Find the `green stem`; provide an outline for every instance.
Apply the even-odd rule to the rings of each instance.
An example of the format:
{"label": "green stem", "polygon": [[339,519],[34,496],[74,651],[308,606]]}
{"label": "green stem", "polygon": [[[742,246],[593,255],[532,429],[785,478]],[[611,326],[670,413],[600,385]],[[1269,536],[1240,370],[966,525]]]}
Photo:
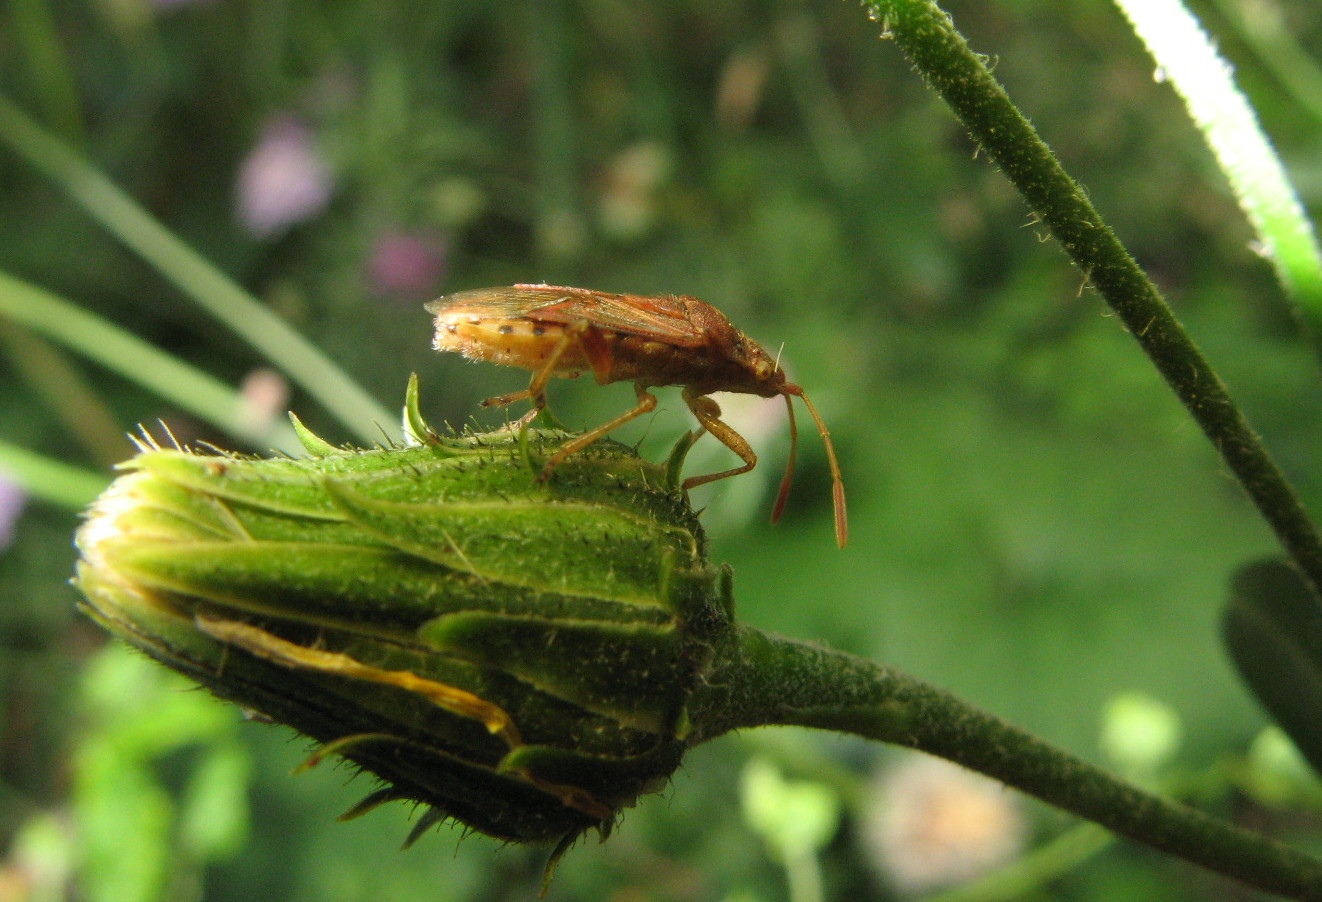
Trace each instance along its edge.
{"label": "green stem", "polygon": [[809,849],[797,849],[786,856],[784,863],[787,879],[790,902],[822,902],[825,898],[821,870],[815,850]]}
{"label": "green stem", "polygon": [[1155,288],[1092,205],[1083,189],[1071,178],[955,28],[946,13],[930,0],[866,0],[874,15],[931,86],[943,97],[983,149],[991,156],[1117,315],[1203,430],[1316,591],[1322,596],[1322,541],[1294,491],[1230,397],[1226,389]]}
{"label": "green stem", "polygon": [[1147,792],[970,705],[951,694],[892,669],[847,654],[741,627],[736,641],[704,681],[691,706],[692,721],[703,726],[693,742],[704,741],[732,729],[770,725],[797,725],[845,732],[934,754],[989,776],[1136,841],[1263,890],[1302,900],[1322,900],[1322,863],[1271,839],[1238,828],[1174,801]]}
{"label": "green stem", "polygon": [[99,170],[41,127],[7,99],[0,96],[0,141],[37,169],[47,175],[109,231],[162,272],[195,301],[279,367],[364,441],[376,441],[396,418],[288,324],[156,220]]}

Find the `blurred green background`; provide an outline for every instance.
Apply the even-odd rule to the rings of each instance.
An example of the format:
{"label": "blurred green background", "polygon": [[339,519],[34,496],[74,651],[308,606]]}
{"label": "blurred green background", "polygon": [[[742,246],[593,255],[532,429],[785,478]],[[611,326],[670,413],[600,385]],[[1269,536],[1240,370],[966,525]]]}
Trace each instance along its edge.
{"label": "blurred green background", "polygon": [[[392,411],[417,370],[429,419],[470,424],[480,399],[524,386],[526,373],[434,355],[422,302],[449,291],[524,281],[704,297],[782,358],[822,411],[838,446],[850,500],[852,544],[840,553],[831,539],[830,482],[820,441],[806,430],[790,508],[780,526],[765,523],[789,443],[781,403],[723,396],[729,418],[763,456],[754,473],[700,490],[715,557],[733,564],[741,618],[765,629],[819,641],[907,669],[1094,760],[1107,699],[1138,690],[1177,714],[1184,736],[1174,765],[1217,810],[1316,843],[1317,811],[1271,812],[1246,795],[1233,774],[1264,722],[1219,650],[1218,615],[1234,567],[1274,550],[1272,537],[1149,364],[1014,194],[856,3],[797,0],[258,2],[227,0],[13,0],[0,6],[0,92],[102,170],[181,239],[276,311]],[[5,485],[0,502],[0,900],[488,900],[535,896],[545,855],[442,829],[400,854],[411,813],[396,804],[344,825],[332,820],[373,787],[330,765],[291,778],[308,746],[282,728],[257,725],[117,648],[72,609],[75,512]],[[1114,7],[1103,0],[958,0],[946,8],[1171,301],[1312,509],[1322,509],[1318,366],[1199,136]],[[843,804],[840,826],[814,840],[828,899],[898,897],[907,884],[878,864],[876,808],[873,773],[902,767],[895,757],[856,742],[782,729],[726,739],[694,752],[669,789],[628,814],[608,844],[581,843],[562,863],[549,899],[769,900],[788,899],[783,859],[740,797],[740,775],[753,755],[795,780],[815,779]],[[256,409],[292,409],[328,440],[356,437],[274,368],[13,151],[0,149],[0,271],[71,300],[244,391]],[[125,433],[162,419],[180,440],[246,446],[122,378],[0,318],[0,440],[101,473],[133,452]],[[1310,209],[1322,205],[1322,112],[1291,89],[1319,75],[1322,8],[1307,0],[1207,0],[1191,4],[1229,57]],[[1112,845],[1031,890],[1039,899],[1240,899],[1243,891],[1137,849]],[[633,403],[629,386],[552,385],[551,407],[572,426],[594,426]],[[662,411],[620,436],[658,457],[691,422],[675,391],[662,392]],[[1033,806],[1001,812],[1031,848],[1068,828],[1070,820]],[[692,470],[732,465],[713,441],[694,452]],[[1282,76],[1277,62],[1302,47],[1315,57]]]}

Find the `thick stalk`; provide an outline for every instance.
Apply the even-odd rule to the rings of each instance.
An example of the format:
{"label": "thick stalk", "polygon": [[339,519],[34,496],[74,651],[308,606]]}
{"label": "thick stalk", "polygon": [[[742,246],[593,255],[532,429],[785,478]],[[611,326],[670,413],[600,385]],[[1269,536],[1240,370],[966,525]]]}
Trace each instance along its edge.
{"label": "thick stalk", "polygon": [[1153,795],[959,699],[950,693],[891,669],[847,654],[741,627],[736,641],[704,682],[691,708],[693,723],[702,725],[702,733],[692,741],[703,741],[732,729],[769,725],[798,725],[845,732],[941,756],[1103,826],[1123,836],[1257,888],[1301,900],[1322,900],[1322,863],[1273,840],[1229,824],[1173,800]]}

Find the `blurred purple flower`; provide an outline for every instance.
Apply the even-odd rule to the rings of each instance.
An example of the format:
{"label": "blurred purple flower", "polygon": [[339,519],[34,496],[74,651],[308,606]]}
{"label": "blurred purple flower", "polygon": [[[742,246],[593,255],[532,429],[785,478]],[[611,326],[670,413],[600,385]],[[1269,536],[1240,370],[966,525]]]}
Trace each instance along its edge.
{"label": "blurred purple flower", "polygon": [[442,235],[432,232],[409,233],[393,232],[379,235],[374,242],[368,266],[368,273],[373,290],[379,294],[408,297],[429,296],[435,293],[446,272],[447,243]]}
{"label": "blurred purple flower", "polygon": [[256,144],[243,163],[238,176],[238,215],[243,224],[255,235],[264,237],[278,233],[293,224],[311,217],[322,211],[329,201],[332,186],[329,168],[313,144],[311,131],[302,121],[291,115],[282,115],[269,120],[264,126]]}
{"label": "blurred purple flower", "polygon": [[27,495],[17,483],[0,471],[0,551],[4,550],[11,544],[14,534],[16,523],[26,504]]}

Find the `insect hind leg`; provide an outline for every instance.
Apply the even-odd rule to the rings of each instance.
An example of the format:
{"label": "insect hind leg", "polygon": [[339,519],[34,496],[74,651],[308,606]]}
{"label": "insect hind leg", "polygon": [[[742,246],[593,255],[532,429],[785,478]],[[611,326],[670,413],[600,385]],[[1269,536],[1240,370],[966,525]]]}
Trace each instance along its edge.
{"label": "insect hind leg", "polygon": [[516,432],[529,427],[536,418],[546,410],[547,404],[544,391],[540,396],[534,396],[530,390],[525,389],[521,391],[486,399],[480,403],[483,408],[498,407],[503,407],[515,402],[530,398],[532,402],[532,408],[506,427]]}
{"label": "insect hind leg", "polygon": [[547,406],[545,389],[560,359],[573,341],[579,337],[574,329],[566,329],[552,350],[533,373],[528,388],[523,390],[489,398],[481,402],[482,407],[503,407],[521,400],[530,399],[532,403],[532,409],[523,415],[513,424],[513,428],[520,429],[530,425]]}
{"label": "insect hind leg", "polygon": [[710,433],[744,461],[744,465],[724,471],[686,479],[682,484],[685,490],[750,471],[756,466],[757,456],[745,439],[731,427],[720,419],[721,411],[716,402],[704,395],[697,394],[686,388],[683,393],[683,398],[699,423],[702,430]]}
{"label": "insect hind leg", "polygon": [[610,349],[597,330],[586,320],[580,320],[567,325],[555,345],[533,372],[528,389],[486,399],[481,403],[481,407],[503,407],[521,400],[530,399],[534,407],[513,424],[513,428],[523,428],[529,425],[547,408],[546,387],[567,350],[575,343],[579,343],[600,384],[608,383],[612,357]]}
{"label": "insect hind leg", "polygon": [[[485,408],[494,407],[503,407],[515,402],[533,397],[530,390],[526,389],[520,391],[485,399],[481,402],[480,406]],[[534,405],[537,406],[539,399],[534,399]],[[541,398],[542,404],[544,407],[545,399]]]}

